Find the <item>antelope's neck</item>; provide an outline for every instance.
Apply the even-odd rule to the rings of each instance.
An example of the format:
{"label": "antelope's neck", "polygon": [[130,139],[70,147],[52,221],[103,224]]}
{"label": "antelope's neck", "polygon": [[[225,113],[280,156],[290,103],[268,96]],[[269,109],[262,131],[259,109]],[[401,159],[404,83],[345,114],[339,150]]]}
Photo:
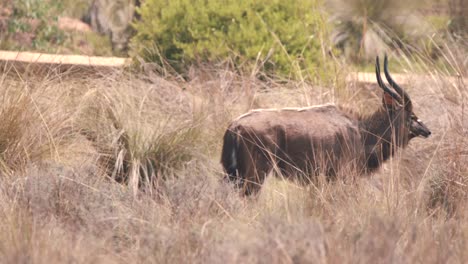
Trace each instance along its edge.
{"label": "antelope's neck", "polygon": [[370,116],[364,117],[359,122],[362,140],[363,140],[365,156],[368,170],[372,171],[380,167],[382,163],[389,159],[389,158],[395,154],[396,144],[391,144],[392,140],[392,131],[390,118],[388,112],[381,108]]}

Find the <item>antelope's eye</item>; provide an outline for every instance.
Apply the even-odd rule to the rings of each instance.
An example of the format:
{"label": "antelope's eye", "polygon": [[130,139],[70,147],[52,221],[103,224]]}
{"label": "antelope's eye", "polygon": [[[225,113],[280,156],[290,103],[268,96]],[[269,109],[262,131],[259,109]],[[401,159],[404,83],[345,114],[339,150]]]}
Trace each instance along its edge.
{"label": "antelope's eye", "polygon": [[413,121],[415,121],[416,122],[418,118],[412,113],[411,112],[410,117],[407,122],[408,122],[408,123],[410,126]]}

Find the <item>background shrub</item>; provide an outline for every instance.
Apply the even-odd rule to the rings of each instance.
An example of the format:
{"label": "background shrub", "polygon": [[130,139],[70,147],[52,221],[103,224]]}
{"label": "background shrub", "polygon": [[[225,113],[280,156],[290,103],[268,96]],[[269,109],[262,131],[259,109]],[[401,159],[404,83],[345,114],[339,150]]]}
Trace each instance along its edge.
{"label": "background shrub", "polygon": [[[57,25],[58,15],[61,9],[61,4],[52,1],[32,0],[23,0],[13,1],[5,0],[0,2],[3,15],[0,13],[0,33],[4,30],[3,35],[0,39],[0,48],[4,49],[13,46],[17,49],[30,49],[47,50],[48,46],[53,45],[59,45],[63,43],[64,39],[64,34],[58,29]],[[3,23],[3,29],[1,25]],[[1,21],[3,17],[3,22]]]}
{"label": "background shrub", "polygon": [[423,5],[424,0],[409,1],[401,0],[331,0],[327,2],[328,11],[331,15],[331,20],[334,24],[332,35],[332,41],[344,54],[348,58],[353,62],[366,62],[373,61],[377,55],[382,54],[396,48],[403,48],[406,42],[418,47],[423,45],[427,35],[432,33],[432,29],[421,14],[417,12]]}
{"label": "background shrub", "polygon": [[135,23],[136,35],[133,39],[133,50],[146,61],[157,62],[167,59],[170,65],[179,70],[195,62],[216,62],[229,60],[234,63],[235,67],[245,70],[251,70],[256,66],[264,67],[269,72],[275,71],[280,73],[298,75],[301,71],[317,73],[324,72],[324,57],[326,53],[322,49],[327,30],[323,14],[318,8],[321,4],[321,0],[302,0],[288,1],[270,0],[250,1],[182,0],[171,1],[147,0],[138,11],[142,18]]}

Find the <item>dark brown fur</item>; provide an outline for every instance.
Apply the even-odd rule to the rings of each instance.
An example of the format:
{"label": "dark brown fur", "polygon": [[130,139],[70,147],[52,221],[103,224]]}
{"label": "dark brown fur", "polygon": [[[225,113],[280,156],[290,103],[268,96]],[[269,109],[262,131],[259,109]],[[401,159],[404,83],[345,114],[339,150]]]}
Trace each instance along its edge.
{"label": "dark brown fur", "polygon": [[[426,137],[431,133],[414,114],[407,94],[403,96],[396,88],[398,95],[389,90],[384,86],[383,106],[370,116],[361,117],[334,105],[327,105],[304,108],[276,109],[263,109],[255,110],[241,116],[232,122],[225,133],[221,161],[230,181],[236,182],[236,186],[243,189],[245,194],[256,193],[260,188],[267,175],[275,168],[279,174],[287,178],[293,177],[306,182],[312,176],[322,173],[331,178],[344,173],[364,174],[376,170],[383,162],[391,157],[398,148],[406,146],[411,138],[421,135]],[[380,69],[376,66],[377,77],[380,78]],[[385,58],[385,70],[388,62]]]}

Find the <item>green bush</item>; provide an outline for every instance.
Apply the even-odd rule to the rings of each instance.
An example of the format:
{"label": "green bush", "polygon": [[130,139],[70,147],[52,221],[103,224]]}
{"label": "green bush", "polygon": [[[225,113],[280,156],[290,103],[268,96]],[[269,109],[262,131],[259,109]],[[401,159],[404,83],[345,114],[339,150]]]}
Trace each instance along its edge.
{"label": "green bush", "polygon": [[234,62],[235,66],[244,70],[251,70],[255,66],[262,66],[269,72],[276,72],[286,74],[321,73],[324,68],[324,54],[321,43],[328,38],[326,34],[327,30],[322,13],[318,10],[321,0],[306,0],[284,1],[274,0],[240,1],[228,0],[224,1],[214,0],[175,0],[171,1],[147,0],[138,11],[142,18],[134,24],[137,34],[132,40],[133,51],[146,61],[159,62],[163,59],[176,69],[181,70],[196,62],[216,62],[228,60]]}
{"label": "green bush", "polygon": [[63,43],[65,37],[62,31],[58,29],[57,25],[58,15],[62,8],[60,2],[49,1],[45,0],[18,0],[16,1],[12,1],[12,6],[9,7],[12,11],[10,19],[8,19],[8,33],[3,38],[12,44],[13,48],[26,49],[47,50],[52,45],[59,45]]}

